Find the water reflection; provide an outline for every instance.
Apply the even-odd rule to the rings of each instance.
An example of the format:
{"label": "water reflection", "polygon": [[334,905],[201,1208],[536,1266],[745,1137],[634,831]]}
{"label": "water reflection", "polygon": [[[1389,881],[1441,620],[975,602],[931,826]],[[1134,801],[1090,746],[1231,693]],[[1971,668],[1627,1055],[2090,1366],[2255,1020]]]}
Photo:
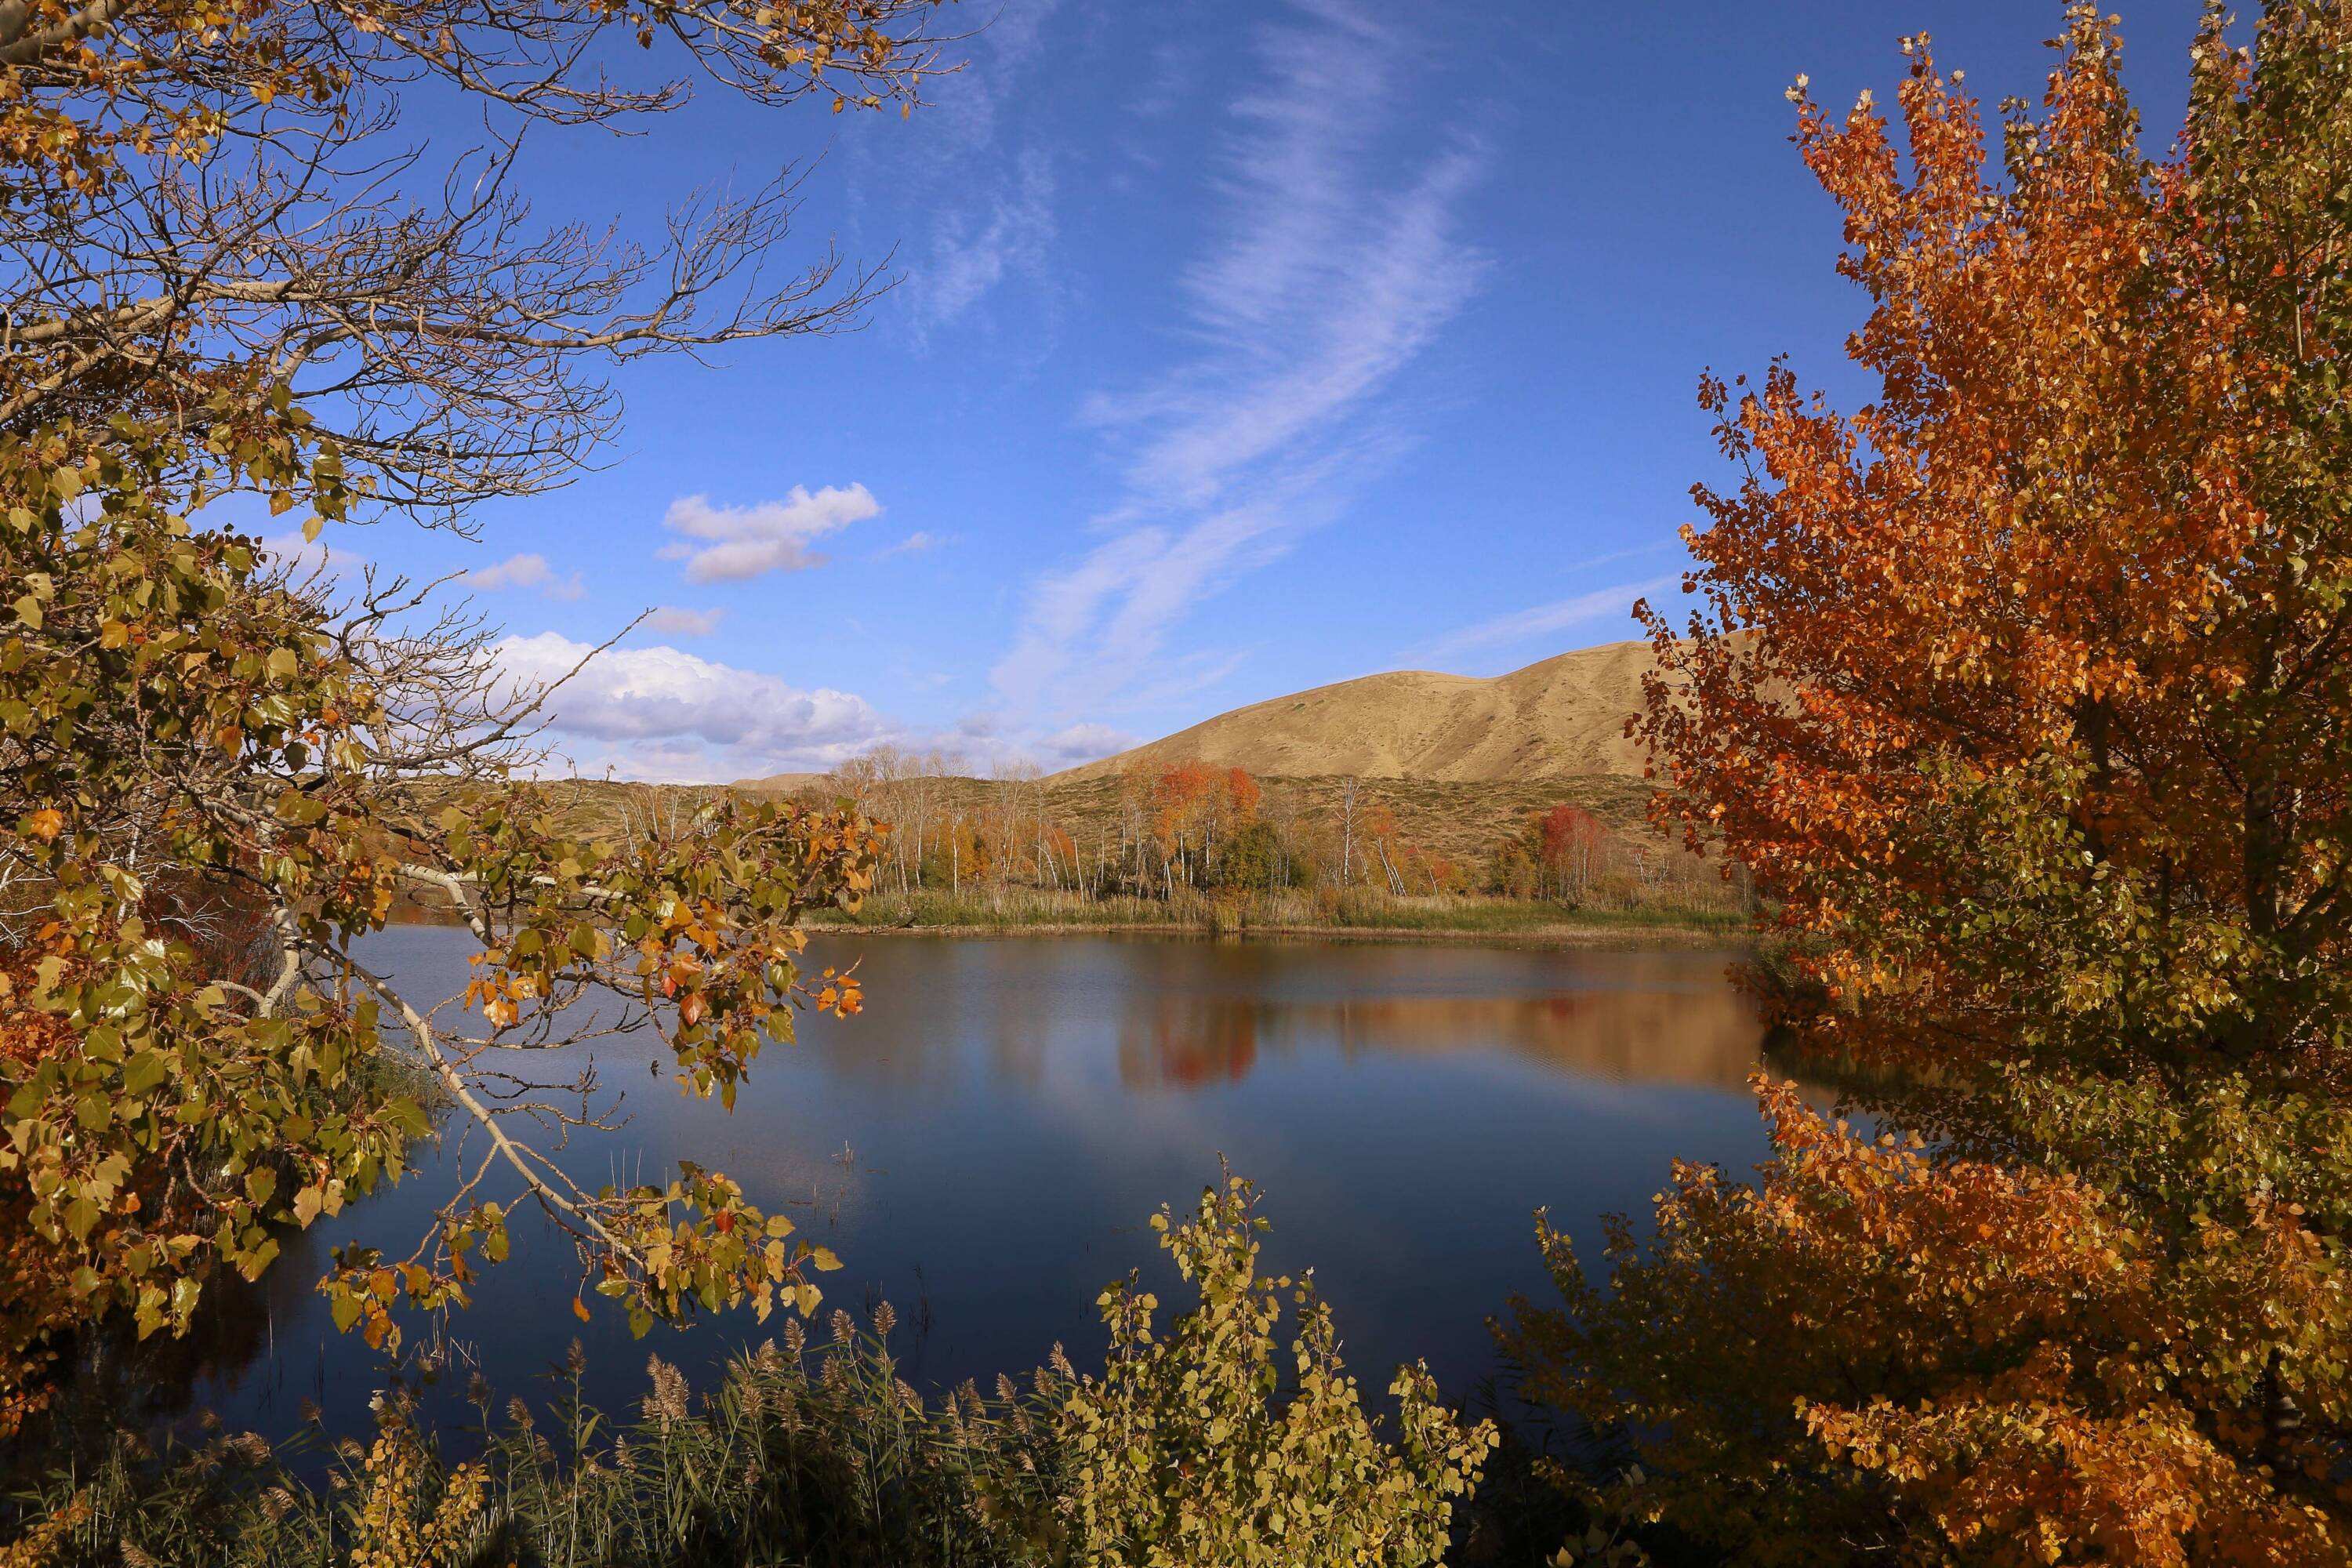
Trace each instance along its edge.
{"label": "water reflection", "polygon": [[[628,1092],[621,1136],[583,1141],[562,1157],[588,1183],[656,1176],[686,1158],[727,1170],[848,1264],[825,1282],[834,1303],[890,1298],[906,1322],[937,1325],[906,1350],[913,1381],[957,1381],[1034,1366],[1058,1340],[1081,1356],[1101,1338],[1092,1305],[1104,1282],[1155,1258],[1144,1216],[1213,1178],[1221,1154],[1267,1190],[1272,1268],[1316,1267],[1359,1365],[1381,1384],[1396,1361],[1423,1356],[1457,1390],[1493,1368],[1483,1321],[1514,1291],[1545,1287],[1528,1216],[1539,1205],[1584,1236],[1603,1212],[1640,1211],[1675,1156],[1745,1168],[1764,1148],[1744,1077],[1759,1056],[1758,1026],[1723,977],[1728,953],[1691,951],[1552,952],[1397,944],[1229,943],[1085,937],[955,940],[898,938],[824,941],[822,963],[861,962],[869,1005],[860,1019],[803,1019],[800,1040],[763,1054],[733,1113],[677,1093],[649,1037],[610,1039],[597,1052],[602,1080]],[[157,1367],[158,1398],[213,1405],[233,1424],[282,1431],[300,1396],[320,1401],[330,1430],[361,1431],[382,1370],[358,1341],[336,1333],[311,1284],[328,1246],[355,1243],[405,1254],[454,1176],[457,1148],[431,1146],[405,1182],[315,1227],[258,1290],[220,1307],[239,1321],[189,1367]],[[587,1343],[591,1397],[614,1406],[635,1398],[647,1349],[693,1369],[763,1334],[744,1317],[718,1317],[636,1343],[612,1313],[581,1325],[565,1310],[579,1265],[561,1236],[528,1221],[449,1331],[504,1394],[524,1392],[578,1333]],[[384,933],[371,957],[421,990],[462,988],[468,944],[461,932],[414,927]]]}
{"label": "water reflection", "polygon": [[1326,1047],[1350,1059],[1367,1053],[1445,1054],[1467,1050],[1507,1050],[1559,1069],[1617,1079],[1740,1088],[1757,1062],[1756,1016],[1728,987],[1666,990],[1643,987],[1515,995],[1418,995],[1302,1001],[1157,992],[1134,997],[1120,1023],[1120,1079],[1129,1087],[1190,1089],[1243,1081],[1265,1055],[1281,1058]]}

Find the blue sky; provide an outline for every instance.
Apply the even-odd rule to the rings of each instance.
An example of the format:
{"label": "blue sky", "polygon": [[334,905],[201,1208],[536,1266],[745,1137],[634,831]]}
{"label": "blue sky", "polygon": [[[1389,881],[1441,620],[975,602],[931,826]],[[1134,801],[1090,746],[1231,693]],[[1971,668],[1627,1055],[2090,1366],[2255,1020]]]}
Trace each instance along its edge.
{"label": "blue sky", "polygon": [[[813,158],[792,264],[828,245],[899,276],[861,332],[621,367],[626,424],[597,469],[561,492],[484,510],[477,542],[391,525],[334,530],[330,545],[398,570],[466,569],[518,672],[551,671],[649,606],[661,610],[560,699],[555,742],[586,772],[685,781],[825,766],[877,742],[956,750],[976,772],[1018,757],[1057,767],[1282,692],[1393,668],[1495,674],[1569,648],[1632,637],[1631,601],[1675,584],[1693,481],[1724,477],[1693,392],[1701,370],[1759,371],[1778,353],[1849,406],[1867,394],[1840,353],[1863,300],[1832,274],[1838,221],[1789,145],[1788,85],[1801,70],[1831,106],[1900,81],[1899,37],[1924,29],[1985,100],[2041,91],[2056,0],[1611,4],[1555,0],[1428,7],[1356,0],[1139,5],[1110,0],[962,0],[969,64],[910,119],[752,110],[709,94],[639,136],[541,135],[527,165],[540,215],[656,233],[665,207],[700,183],[746,187]],[[2123,6],[2129,77],[2157,146],[2177,124],[2195,0],[2141,0]]]}

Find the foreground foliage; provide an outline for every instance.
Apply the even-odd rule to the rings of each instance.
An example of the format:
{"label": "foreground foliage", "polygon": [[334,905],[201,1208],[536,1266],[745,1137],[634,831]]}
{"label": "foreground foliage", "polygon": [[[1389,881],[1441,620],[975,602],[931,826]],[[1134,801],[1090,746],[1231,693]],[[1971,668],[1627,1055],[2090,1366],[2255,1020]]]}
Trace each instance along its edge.
{"label": "foreground foliage", "polygon": [[[310,1225],[392,1174],[425,1121],[414,1100],[367,1094],[380,1059],[396,1056],[461,1107],[483,1155],[407,1258],[344,1254],[331,1285],[338,1321],[385,1342],[397,1298],[426,1307],[462,1303],[476,1264],[504,1255],[507,1205],[483,1189],[502,1175],[579,1241],[586,1284],[624,1302],[637,1323],[742,1300],[815,1305],[805,1267],[830,1265],[719,1175],[689,1167],[669,1184],[589,1190],[505,1127],[548,1112],[524,1059],[621,1028],[659,1030],[689,1091],[729,1097],[767,1036],[789,1039],[793,1003],[855,1010],[855,983],[798,974],[799,916],[813,902],[856,901],[875,837],[861,820],[770,804],[728,804],[605,846],[574,839],[534,811],[532,790],[502,782],[518,726],[465,643],[387,631],[384,604],[342,613],[268,570],[251,539],[190,530],[157,470],[72,452],[62,438],[0,468],[0,561],[31,587],[0,644],[0,774],[14,817],[0,850],[14,967],[3,1003],[35,1046],[0,1058],[6,1109],[0,1192],[15,1211],[0,1383],[20,1406],[64,1331],[119,1303],[144,1333],[186,1328],[210,1269],[258,1277],[279,1250],[274,1226]],[[480,943],[466,996],[414,997],[355,956],[404,884],[431,888]],[[457,799],[428,816],[402,785],[425,772],[458,784]],[[562,1113],[573,1129],[600,1123],[585,1106]]]}
{"label": "foreground foliage", "polygon": [[[1129,1279],[1100,1300],[1113,1346],[1104,1377],[1082,1381],[1063,1409],[1063,1444],[1075,1475],[1069,1511],[1081,1561],[1140,1568],[1175,1568],[1196,1563],[1313,1565],[1378,1563],[1410,1568],[1441,1560],[1448,1540],[1454,1500],[1469,1496],[1496,1436],[1489,1424],[1465,1430],[1441,1404],[1425,1367],[1401,1368],[1389,1392],[1399,1401],[1399,1446],[1389,1447],[1361,1412],[1358,1386],[1342,1366],[1332,1315],[1307,1280],[1258,1276],[1259,1229],[1251,1189],[1234,1178],[1204,1194],[1192,1218],[1179,1225],[1166,1210],[1152,1219],[1181,1276],[1197,1286],[1201,1303],[1164,1340],[1154,1333],[1155,1298]],[[1287,1292],[1297,1314],[1286,1379],[1276,1371],[1275,1333]]]}
{"label": "foreground foliage", "polygon": [[[1616,1221],[1605,1237],[1606,1287],[1590,1281],[1565,1237],[1546,1227],[1540,1237],[1562,1306],[1520,1304],[1507,1342],[1528,1371],[1528,1396],[1578,1414],[1600,1430],[1638,1433],[1639,1467],[1600,1477],[1559,1475],[1603,1517],[1643,1526],[1664,1521],[1756,1563],[1843,1563],[1859,1549],[1919,1561],[2308,1563],[2336,1560],[2332,1443],[2263,1405],[2260,1392],[2273,1344],[2283,1339],[2322,1365],[2343,1349],[2329,1284],[2313,1285],[2312,1241],[2291,1231],[2252,1239],[2215,1221],[2183,1258],[2150,1253],[2136,1210],[2069,1175],[1971,1161],[1937,1161],[1918,1148],[1828,1121],[1783,1084],[1762,1091],[1775,1156],[1754,1186],[1729,1183],[1716,1167],[1680,1165],[1657,1207],[1654,1242]],[[2271,1324],[2272,1344],[2213,1331],[2248,1323]]]}
{"label": "foreground foliage", "polygon": [[[1060,1355],[1028,1379],[924,1398],[899,1373],[887,1305],[862,1330],[836,1310],[828,1343],[811,1346],[799,1324],[730,1364],[716,1389],[698,1400],[677,1370],[653,1359],[648,1394],[633,1419],[593,1410],[579,1398],[580,1357],[545,1419],[515,1400],[500,1417],[486,1387],[477,1392],[487,1447],[461,1463],[443,1460],[397,1394],[387,1398],[373,1443],[344,1445],[326,1487],[309,1486],[257,1437],[215,1436],[194,1450],[152,1455],[119,1439],[98,1465],[61,1474],[19,1513],[16,1568],[173,1565],[511,1563],[603,1565],[762,1563],[952,1568],[956,1565],[1437,1563],[1446,1547],[1454,1508],[1471,1499],[1496,1434],[1488,1424],[1465,1426],[1436,1403],[1424,1369],[1399,1371],[1400,1427],[1392,1442],[1364,1412],[1338,1352],[1330,1312],[1301,1284],[1260,1277],[1255,1192],[1233,1180],[1205,1192],[1191,1216],[1156,1215],[1163,1248],[1198,1300],[1160,1333],[1132,1278],[1101,1299],[1111,1346],[1104,1376],[1078,1376]],[[1276,1357],[1286,1293],[1297,1294],[1286,1356]]]}

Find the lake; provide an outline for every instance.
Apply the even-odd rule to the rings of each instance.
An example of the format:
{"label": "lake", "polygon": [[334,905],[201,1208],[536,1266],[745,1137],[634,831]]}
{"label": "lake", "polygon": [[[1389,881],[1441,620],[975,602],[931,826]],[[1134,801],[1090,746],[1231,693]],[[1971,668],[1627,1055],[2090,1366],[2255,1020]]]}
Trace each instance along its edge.
{"label": "lake", "polygon": [[[1549,1293],[1530,1234],[1538,1205],[1584,1243],[1604,1212],[1644,1211],[1675,1157],[1717,1161],[1743,1174],[1766,1148],[1744,1078],[1759,1057],[1759,1026],[1725,977],[1731,952],[1679,947],[1586,950],[1062,935],[1024,938],[826,937],[814,949],[822,963],[861,957],[868,1006],[857,1019],[802,1019],[800,1041],[764,1053],[731,1115],[651,1074],[652,1038],[600,1042],[597,1065],[607,1089],[625,1092],[629,1126],[581,1150],[571,1168],[597,1179],[658,1179],[681,1156],[727,1171],[845,1261],[823,1279],[829,1307],[891,1300],[902,1324],[894,1339],[918,1384],[1026,1371],[1062,1341],[1082,1367],[1100,1359],[1095,1298],[1108,1281],[1158,1257],[1145,1219],[1162,1202],[1188,1203],[1226,1159],[1265,1189],[1274,1269],[1316,1268],[1356,1371],[1378,1388],[1398,1360],[1424,1356],[1456,1398],[1496,1366],[1484,1322],[1515,1292]],[[337,1433],[363,1429],[381,1361],[354,1336],[337,1335],[313,1284],[333,1243],[355,1240],[405,1256],[451,1179],[452,1149],[431,1145],[404,1183],[295,1238],[261,1286],[220,1302],[202,1338],[151,1391],[163,1408],[209,1407],[234,1427],[284,1433],[310,1400]],[[717,1357],[782,1329],[731,1313],[633,1341],[615,1310],[575,1321],[572,1250],[534,1217],[518,1216],[511,1259],[488,1271],[473,1308],[450,1321],[459,1377],[443,1379],[433,1402],[451,1405],[469,1363],[487,1373],[500,1396],[544,1394],[541,1374],[583,1340],[592,1398],[616,1407],[640,1395],[648,1350],[706,1379]],[[411,925],[371,938],[361,956],[434,996],[462,988],[471,939],[457,929]]]}

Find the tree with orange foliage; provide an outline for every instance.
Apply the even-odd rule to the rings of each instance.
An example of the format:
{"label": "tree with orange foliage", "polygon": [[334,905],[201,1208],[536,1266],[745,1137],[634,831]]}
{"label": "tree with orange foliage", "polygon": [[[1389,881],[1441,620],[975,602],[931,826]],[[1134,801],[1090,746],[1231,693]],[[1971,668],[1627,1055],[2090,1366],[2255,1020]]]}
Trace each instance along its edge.
{"label": "tree with orange foliage", "polygon": [[1540,815],[1535,822],[1538,865],[1556,895],[1571,902],[1582,898],[1597,876],[1606,833],[1596,816],[1581,808],[1563,803]]}
{"label": "tree with orange foliage", "polygon": [[2288,1314],[2341,1315],[2340,1287],[2314,1264],[2312,1236],[2292,1224],[2209,1238],[2188,1290],[2132,1210],[2076,1176],[1930,1155],[1824,1121],[1789,1086],[1759,1081],[1776,1156],[1754,1188],[1727,1182],[1717,1168],[1677,1163],[1649,1247],[1619,1217],[1605,1236],[1608,1289],[1589,1283],[1565,1237],[1545,1227],[1540,1237],[1566,1310],[1519,1307],[1510,1348],[1531,1371],[1523,1391],[1608,1431],[1635,1433],[1642,1466],[1588,1491],[1588,1500],[1633,1526],[1664,1523],[1752,1563],[2051,1563],[2315,1564],[2343,1561],[2339,1447],[2316,1432],[2284,1433],[2268,1470],[2246,1460],[2265,1447],[2260,1422],[2242,1407],[2246,1366],[2225,1356],[2177,1354],[2221,1322],[2245,1325]]}
{"label": "tree with orange foliage", "polygon": [[1153,782],[1150,797],[1153,834],[1160,847],[1165,881],[1171,893],[1179,876],[1189,885],[1196,885],[1204,873],[1204,864],[1213,843],[1214,802],[1222,782],[1204,763],[1187,760],[1163,768]]}
{"label": "tree with orange foliage", "polygon": [[1873,300],[1849,353],[1881,381],[1878,400],[1846,416],[1776,363],[1760,386],[1702,384],[1738,488],[1696,490],[1709,526],[1687,531],[1700,609],[1681,624],[1643,606],[1661,663],[1636,728],[1666,773],[1661,817],[1753,873],[1785,981],[1769,999],[1806,1044],[1853,1072],[1857,1101],[1933,1150],[1885,1151],[1767,1090],[1777,1157],[1753,1191],[1682,1171],[1651,1249],[1613,1235],[1614,1293],[1593,1295],[1554,1243],[1568,1314],[1522,1311],[1517,1342],[1551,1393],[1644,1452],[1643,1482],[1603,1489],[1609,1504],[1759,1562],[2345,1563],[2352,1554],[2352,431],[2338,372],[2352,338],[2352,12],[2332,0],[2271,0],[2253,52],[2234,51],[2209,11],[2180,150],[2159,167],[2140,153],[2112,23],[2075,6],[2040,116],[2016,108],[2002,129],[2006,179],[1989,176],[1978,107],[1914,38],[1899,144],[1868,97],[1836,120],[1795,88],[1801,155],[1847,215],[1842,270]]}
{"label": "tree with orange foliage", "polygon": [[1232,821],[1237,824],[1255,819],[1263,798],[1263,791],[1257,782],[1242,767],[1234,766],[1228,771],[1224,783],[1225,804]]}

